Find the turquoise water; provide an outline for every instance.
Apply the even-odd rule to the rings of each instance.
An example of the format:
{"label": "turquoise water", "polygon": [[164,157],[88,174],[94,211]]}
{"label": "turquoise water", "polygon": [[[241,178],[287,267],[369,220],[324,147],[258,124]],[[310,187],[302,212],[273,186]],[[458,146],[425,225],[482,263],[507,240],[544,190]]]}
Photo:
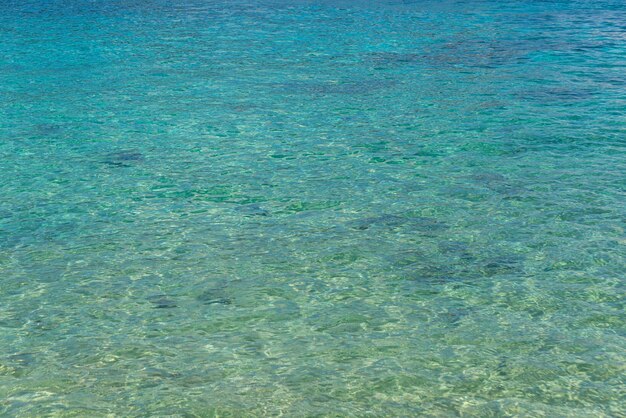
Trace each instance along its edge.
{"label": "turquoise water", "polygon": [[595,417],[626,416],[626,315],[624,311],[626,248],[626,7],[623,1],[308,1],[6,0],[0,8],[0,416],[464,416]]}

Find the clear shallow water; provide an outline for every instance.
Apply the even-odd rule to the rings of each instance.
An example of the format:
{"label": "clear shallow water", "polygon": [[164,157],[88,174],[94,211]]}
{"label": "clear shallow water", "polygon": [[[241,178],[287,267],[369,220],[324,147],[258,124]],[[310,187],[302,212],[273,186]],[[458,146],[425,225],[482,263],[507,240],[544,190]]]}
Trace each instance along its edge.
{"label": "clear shallow water", "polygon": [[77,1],[0,2],[0,414],[10,416],[146,416],[371,415],[482,416],[624,416],[625,315],[624,310],[626,143],[626,12],[622,1],[305,2]]}

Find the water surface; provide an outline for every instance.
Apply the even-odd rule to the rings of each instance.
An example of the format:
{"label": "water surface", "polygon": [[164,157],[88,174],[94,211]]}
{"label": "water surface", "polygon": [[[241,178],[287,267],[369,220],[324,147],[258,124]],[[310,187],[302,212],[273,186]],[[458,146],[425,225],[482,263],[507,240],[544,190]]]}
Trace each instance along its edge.
{"label": "water surface", "polygon": [[39,0],[0,2],[0,414],[8,416],[412,416],[624,416],[626,213],[626,10],[622,1],[275,1]]}

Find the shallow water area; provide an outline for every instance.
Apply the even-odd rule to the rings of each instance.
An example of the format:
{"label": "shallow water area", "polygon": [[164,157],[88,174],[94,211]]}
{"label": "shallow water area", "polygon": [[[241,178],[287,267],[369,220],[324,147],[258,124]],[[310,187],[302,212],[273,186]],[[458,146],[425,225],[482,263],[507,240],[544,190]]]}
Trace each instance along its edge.
{"label": "shallow water area", "polygon": [[276,1],[39,0],[0,2],[0,404],[2,416],[542,416],[624,416],[626,218],[626,10],[621,1]]}

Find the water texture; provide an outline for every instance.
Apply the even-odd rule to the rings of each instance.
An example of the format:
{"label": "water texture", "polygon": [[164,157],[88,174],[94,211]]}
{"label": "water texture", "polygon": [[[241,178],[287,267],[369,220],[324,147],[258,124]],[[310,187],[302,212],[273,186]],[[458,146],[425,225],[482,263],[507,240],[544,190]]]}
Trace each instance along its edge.
{"label": "water texture", "polygon": [[0,4],[0,416],[466,416],[593,417],[626,416],[626,311],[626,7],[622,0],[323,1],[217,0],[4,0]]}

